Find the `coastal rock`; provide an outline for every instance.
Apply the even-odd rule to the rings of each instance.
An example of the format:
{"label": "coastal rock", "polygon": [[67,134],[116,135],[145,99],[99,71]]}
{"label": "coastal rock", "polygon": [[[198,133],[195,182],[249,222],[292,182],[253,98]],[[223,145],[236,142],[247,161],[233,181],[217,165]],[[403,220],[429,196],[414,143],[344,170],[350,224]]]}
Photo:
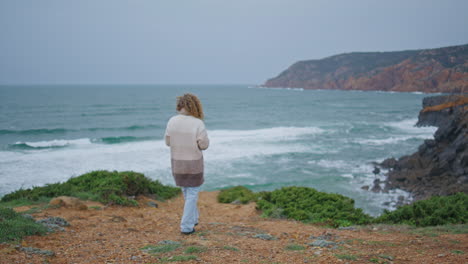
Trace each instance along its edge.
{"label": "coastal rock", "polygon": [[449,93],[459,93],[468,90],[468,44],[464,45],[433,49],[392,52],[357,52],[337,55],[318,60],[299,61],[275,77],[266,81],[264,87],[274,87],[335,90],[376,90],[385,91],[418,92],[434,93],[438,92]]}
{"label": "coastal rock", "polygon": [[[399,188],[410,192],[415,200],[425,199],[431,196],[438,195],[448,195],[460,192],[468,193],[468,95],[453,95],[449,96],[441,96],[425,98],[423,101],[423,109],[419,115],[419,120],[417,124],[420,126],[439,126],[432,140],[426,140],[413,155],[404,156],[397,160],[391,159],[384,161],[381,166],[390,169],[386,182],[386,188]],[[398,202],[402,204],[403,200]]]}

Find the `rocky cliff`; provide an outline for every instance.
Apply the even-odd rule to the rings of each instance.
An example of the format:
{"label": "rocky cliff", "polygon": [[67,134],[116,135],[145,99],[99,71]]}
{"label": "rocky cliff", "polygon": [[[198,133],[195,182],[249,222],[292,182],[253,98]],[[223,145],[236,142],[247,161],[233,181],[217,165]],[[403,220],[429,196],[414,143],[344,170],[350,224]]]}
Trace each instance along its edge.
{"label": "rocky cliff", "polygon": [[397,160],[393,159],[388,159],[381,163],[382,167],[389,169],[388,176],[385,189],[399,188],[411,192],[416,200],[424,199],[434,195],[449,195],[458,192],[463,192],[468,193],[468,95],[453,95],[451,96],[444,96],[428,97],[423,100],[423,108],[419,115],[418,126],[437,126],[438,128],[433,139],[427,140],[421,145],[416,153],[408,156],[404,156]]}
{"label": "rocky cliff", "polygon": [[464,45],[433,49],[393,52],[374,52],[341,54],[318,60],[299,61],[291,66],[276,77],[268,80],[263,86],[268,87],[283,87],[313,89],[365,90],[397,91],[408,92],[417,91],[431,93],[437,92],[452,93],[462,93],[468,91],[468,44]]}

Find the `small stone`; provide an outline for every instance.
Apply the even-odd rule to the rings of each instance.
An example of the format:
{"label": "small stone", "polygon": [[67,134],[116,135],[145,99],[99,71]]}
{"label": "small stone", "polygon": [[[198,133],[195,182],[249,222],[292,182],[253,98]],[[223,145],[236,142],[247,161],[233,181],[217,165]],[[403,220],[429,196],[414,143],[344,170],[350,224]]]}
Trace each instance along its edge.
{"label": "small stone", "polygon": [[386,255],[380,255],[379,257],[390,260],[391,262],[394,258],[392,256]]}
{"label": "small stone", "polygon": [[319,256],[323,253],[322,252],[321,250],[318,250],[314,252],[314,255]]}
{"label": "small stone", "polygon": [[369,191],[370,186],[369,188],[369,185],[365,185],[360,188],[367,191],[368,189]]}
{"label": "small stone", "polygon": [[34,254],[39,254],[49,256],[55,256],[55,252],[48,250],[42,250],[37,248],[27,247],[23,247],[19,249],[27,253]]}
{"label": "small stone", "polygon": [[28,214],[23,214],[22,216],[27,219],[34,220],[34,217],[32,215]]}
{"label": "small stone", "polygon": [[336,244],[335,242],[326,240],[324,240],[318,239],[308,244],[309,245],[316,247],[322,247],[335,246]]}
{"label": "small stone", "polygon": [[37,222],[35,223],[41,224],[47,228],[48,230],[48,232],[60,231],[64,231],[66,230],[62,227],[65,226],[70,226],[70,224],[64,219],[60,217],[48,217],[48,218],[35,221]]}
{"label": "small stone", "polygon": [[438,254],[437,257],[445,257],[447,255],[443,254]]}
{"label": "small stone", "polygon": [[230,203],[236,205],[241,205],[242,204],[240,200],[236,200]]}
{"label": "small stone", "polygon": [[154,208],[158,208],[158,204],[152,201],[148,201],[150,202],[147,202],[147,205]]}
{"label": "small stone", "polygon": [[276,240],[276,237],[273,236],[268,234],[257,234],[252,237],[257,238],[259,238],[265,240]]}
{"label": "small stone", "polygon": [[120,216],[115,215],[111,216],[111,221],[114,222],[127,222],[127,221],[124,217]]}
{"label": "small stone", "polygon": [[158,242],[158,244],[165,245],[181,245],[181,243],[176,241],[167,240],[163,240],[163,241]]}
{"label": "small stone", "polygon": [[345,230],[356,231],[357,229],[358,228],[351,226],[347,226],[349,227],[339,227],[338,230]]}
{"label": "small stone", "polygon": [[58,217],[49,217],[45,219],[43,219],[36,221],[36,223],[43,224],[51,224],[61,226],[70,226],[70,225],[64,218]]}

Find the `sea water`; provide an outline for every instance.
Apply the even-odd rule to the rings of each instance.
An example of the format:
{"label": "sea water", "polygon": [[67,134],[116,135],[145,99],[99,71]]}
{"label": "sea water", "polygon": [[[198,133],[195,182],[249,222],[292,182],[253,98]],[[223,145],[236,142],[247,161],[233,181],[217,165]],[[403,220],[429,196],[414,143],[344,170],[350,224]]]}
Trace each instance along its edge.
{"label": "sea water", "polygon": [[163,140],[166,123],[175,112],[176,96],[189,92],[198,95],[203,104],[210,143],[210,147],[205,152],[205,179],[204,190],[215,190],[231,186],[243,185],[255,191],[271,190],[287,186],[309,186],[321,191],[343,194],[356,200],[356,206],[373,215],[378,215],[384,208],[391,209],[386,201],[395,201],[397,196],[410,196],[405,192],[397,190],[386,193],[373,193],[360,188],[364,185],[371,185],[376,178],[384,179],[382,175],[374,175],[372,162],[413,153],[425,139],[432,138],[436,128],[431,127],[419,128],[415,126],[422,99],[427,95],[415,93],[396,93],[257,88],[246,85],[56,85],[52,86],[0,86],[0,196],[18,189],[65,181],[71,177],[95,170],[137,171],[170,186],[174,184],[170,167],[170,153]]}

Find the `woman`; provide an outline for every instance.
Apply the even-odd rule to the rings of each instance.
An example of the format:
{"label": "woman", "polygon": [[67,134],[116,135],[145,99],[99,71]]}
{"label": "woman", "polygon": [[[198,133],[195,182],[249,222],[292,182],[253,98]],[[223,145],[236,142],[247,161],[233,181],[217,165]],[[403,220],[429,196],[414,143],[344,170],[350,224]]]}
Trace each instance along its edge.
{"label": "woman", "polygon": [[172,172],[177,186],[182,187],[182,191],[185,199],[184,209],[180,227],[182,234],[190,234],[195,232],[194,226],[198,224],[198,215],[197,203],[199,190],[204,181],[203,173],[204,171],[204,166],[202,150],[208,149],[209,141],[203,120],[204,116],[202,106],[200,101],[194,94],[185,94],[182,96],[177,97],[177,104],[176,108],[178,115],[172,117],[168,122],[165,135],[165,141],[171,150],[171,160]]}

